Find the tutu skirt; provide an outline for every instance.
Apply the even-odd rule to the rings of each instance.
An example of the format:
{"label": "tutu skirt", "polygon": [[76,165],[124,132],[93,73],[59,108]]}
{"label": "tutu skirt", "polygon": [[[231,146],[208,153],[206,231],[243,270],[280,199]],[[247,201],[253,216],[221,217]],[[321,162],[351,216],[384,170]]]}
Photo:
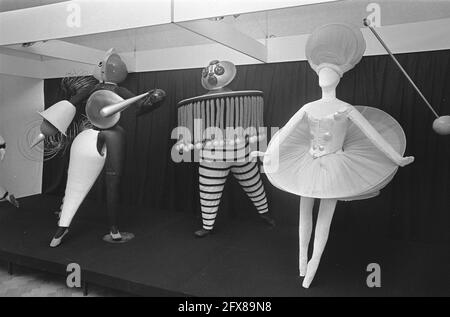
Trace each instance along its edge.
{"label": "tutu skirt", "polygon": [[[272,184],[280,189],[300,196],[317,198],[347,200],[365,199],[378,195],[379,191],[389,183],[397,171],[398,166],[373,144],[360,128],[349,120],[342,150],[315,158],[309,152],[311,144],[309,123],[305,115],[284,138],[280,139],[280,133],[275,134],[269,144],[264,160],[264,170]],[[406,146],[406,138],[402,128],[396,120],[382,110],[371,107],[357,106],[355,107],[378,132],[400,155],[404,154]]]}

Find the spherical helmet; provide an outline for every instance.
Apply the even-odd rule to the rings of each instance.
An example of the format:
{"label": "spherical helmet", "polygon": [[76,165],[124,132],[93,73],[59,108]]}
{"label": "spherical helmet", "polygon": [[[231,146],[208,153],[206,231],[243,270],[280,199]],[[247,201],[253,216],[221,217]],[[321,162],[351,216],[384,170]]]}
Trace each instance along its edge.
{"label": "spherical helmet", "polygon": [[120,56],[116,53],[114,49],[110,49],[105,55],[105,57],[98,64],[95,68],[93,74],[94,77],[101,82],[110,82],[118,84],[125,80],[128,74],[126,64],[122,60]]}
{"label": "spherical helmet", "polygon": [[234,64],[228,61],[222,61],[214,60],[209,63],[209,65],[202,70],[202,75],[201,82],[203,87],[208,90],[217,90],[225,87],[230,84],[236,75],[236,68]]}

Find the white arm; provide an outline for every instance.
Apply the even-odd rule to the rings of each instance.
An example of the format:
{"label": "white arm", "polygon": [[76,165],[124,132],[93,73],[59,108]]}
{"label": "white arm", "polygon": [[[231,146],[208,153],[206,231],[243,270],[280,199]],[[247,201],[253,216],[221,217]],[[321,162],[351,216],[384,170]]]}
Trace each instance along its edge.
{"label": "white arm", "polygon": [[396,164],[400,166],[404,166],[409,164],[414,161],[414,157],[403,157],[398,153],[395,150],[378,132],[369,122],[358,110],[353,107],[349,107],[348,116],[356,126],[358,126],[361,130],[377,148],[381,151],[390,159]]}

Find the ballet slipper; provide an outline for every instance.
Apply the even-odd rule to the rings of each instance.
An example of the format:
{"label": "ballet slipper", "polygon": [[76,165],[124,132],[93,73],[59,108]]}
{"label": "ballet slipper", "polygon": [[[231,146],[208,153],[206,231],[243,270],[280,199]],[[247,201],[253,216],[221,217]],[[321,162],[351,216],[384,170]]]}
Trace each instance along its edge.
{"label": "ballet slipper", "polygon": [[308,262],[306,274],[304,279],[302,285],[304,288],[309,288],[314,278],[320,262],[320,259],[315,259],[313,258]]}
{"label": "ballet slipper", "polygon": [[63,238],[68,232],[69,231],[67,227],[58,227],[58,228],[51,242],[50,243],[50,247],[54,248],[58,247],[61,243]]}

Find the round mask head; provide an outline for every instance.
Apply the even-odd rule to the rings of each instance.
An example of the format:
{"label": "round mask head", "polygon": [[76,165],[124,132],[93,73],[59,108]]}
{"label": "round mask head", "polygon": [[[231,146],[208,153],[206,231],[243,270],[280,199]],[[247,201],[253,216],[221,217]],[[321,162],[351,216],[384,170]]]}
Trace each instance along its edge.
{"label": "round mask head", "polygon": [[236,68],[234,64],[228,61],[222,61],[214,60],[209,63],[209,65],[202,70],[202,77],[201,82],[203,87],[208,90],[217,90],[225,87],[230,84],[236,75]]}
{"label": "round mask head", "polygon": [[332,86],[336,87],[340,80],[340,74],[334,69],[330,67],[322,67],[318,73],[319,79],[319,86],[323,88],[334,87]]}
{"label": "round mask head", "polygon": [[122,60],[120,56],[111,48],[106,54],[103,60],[99,62],[99,64],[95,67],[93,75],[95,78],[101,82],[110,82],[118,84],[122,82],[126,78],[128,74],[126,64]]}

